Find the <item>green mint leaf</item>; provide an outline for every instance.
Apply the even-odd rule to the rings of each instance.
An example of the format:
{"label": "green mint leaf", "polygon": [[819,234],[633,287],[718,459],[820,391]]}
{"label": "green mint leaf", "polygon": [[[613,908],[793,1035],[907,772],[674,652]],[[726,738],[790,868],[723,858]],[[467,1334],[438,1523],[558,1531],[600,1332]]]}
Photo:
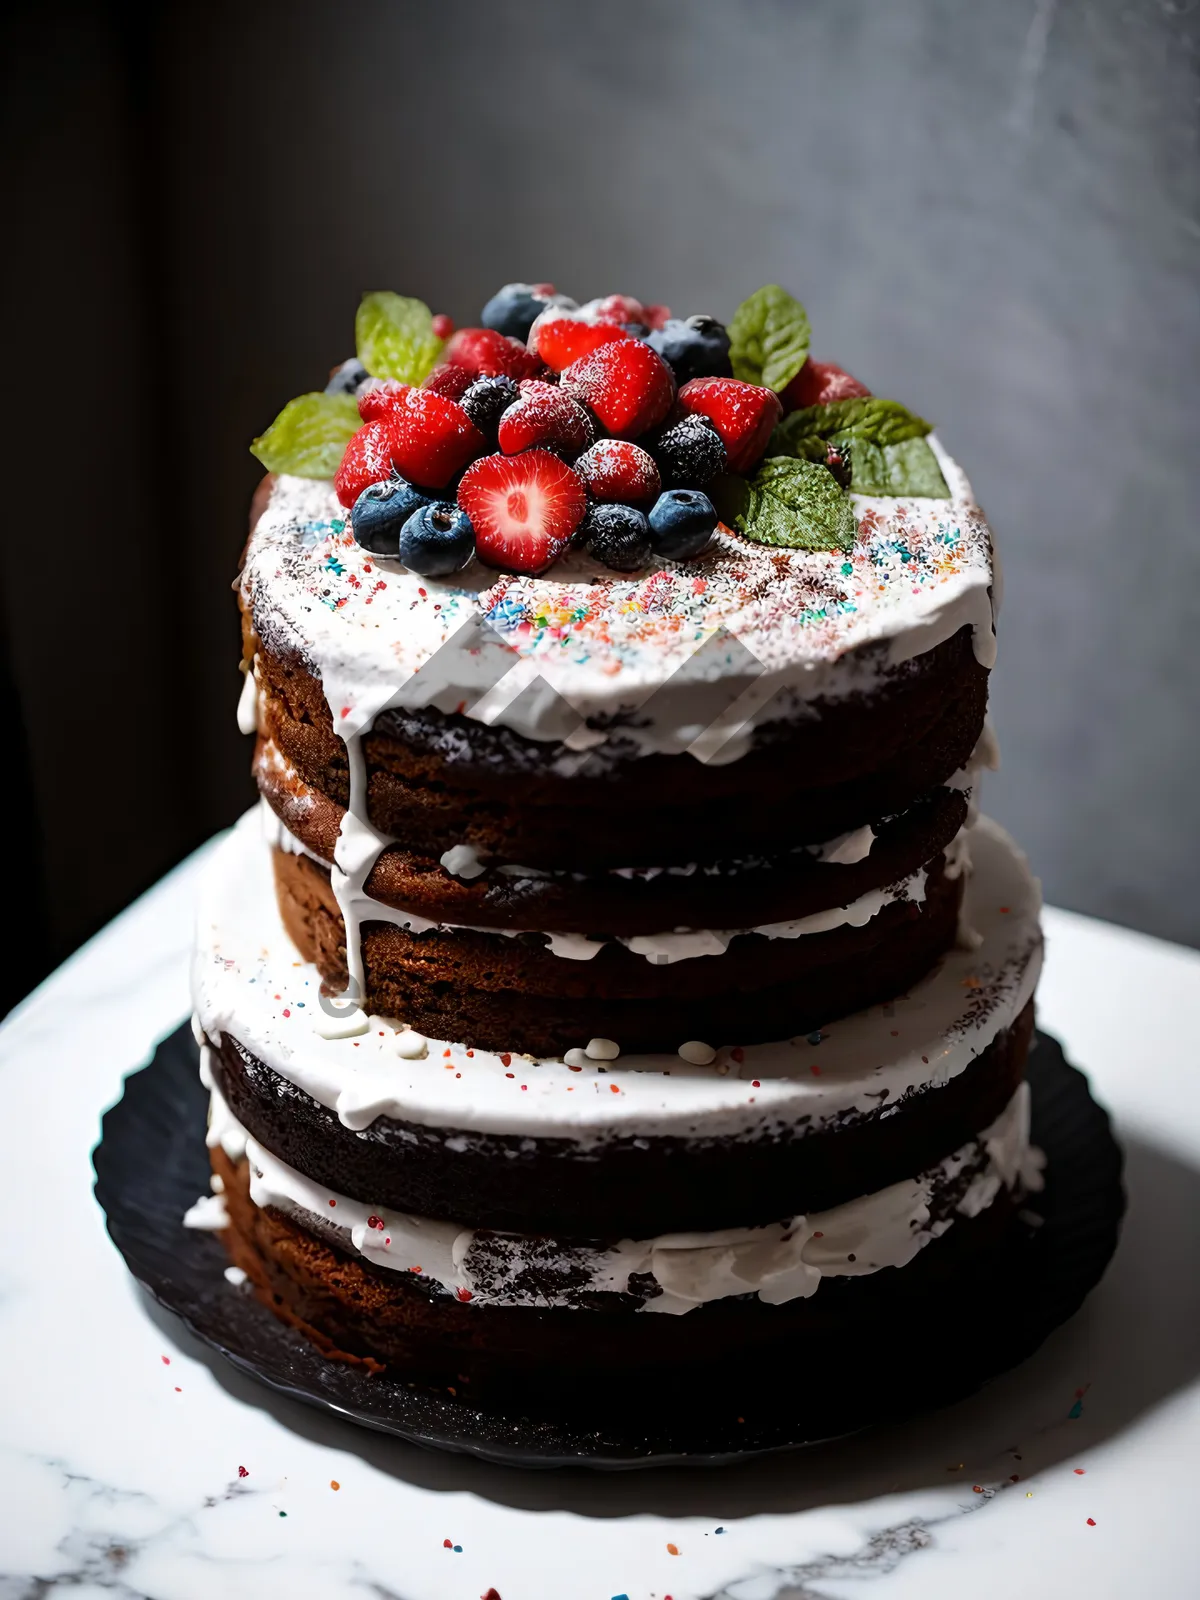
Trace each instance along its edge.
{"label": "green mint leaf", "polygon": [[418,386],[432,369],[441,355],[444,342],[433,333],[430,309],[421,301],[382,291],[364,294],[356,316],[357,356],[372,376]]}
{"label": "green mint leaf", "polygon": [[851,473],[851,487],[856,493],[896,497],[926,497],[949,498],[950,492],[933,451],[926,440],[918,437],[880,446],[860,437],[848,435],[835,441],[848,449]]}
{"label": "green mint leaf", "polygon": [[739,306],[729,326],[733,373],[736,378],[781,392],[799,372],[808,356],[811,326],[803,306],[778,285],[768,285],[758,290]]}
{"label": "green mint leaf", "polygon": [[337,471],[348,441],[362,424],[354,396],[315,392],[303,395],[289,402],[264,434],[253,441],[250,450],[270,473],[284,473],[313,478],[331,478]]}
{"label": "green mint leaf", "polygon": [[724,480],[718,492],[731,515],[730,526],[757,543],[814,551],[840,550],[848,552],[853,548],[856,526],[849,497],[823,465],[787,456],[765,458],[743,492],[726,487],[730,480]]}
{"label": "green mint leaf", "polygon": [[851,435],[863,438],[879,446],[898,444],[914,438],[922,438],[931,431],[931,425],[899,403],[873,396],[848,399],[801,409],[786,416],[776,429],[773,444],[782,444],[784,451],[809,454],[808,446],[796,450],[801,441],[813,438],[828,440],[836,436]]}

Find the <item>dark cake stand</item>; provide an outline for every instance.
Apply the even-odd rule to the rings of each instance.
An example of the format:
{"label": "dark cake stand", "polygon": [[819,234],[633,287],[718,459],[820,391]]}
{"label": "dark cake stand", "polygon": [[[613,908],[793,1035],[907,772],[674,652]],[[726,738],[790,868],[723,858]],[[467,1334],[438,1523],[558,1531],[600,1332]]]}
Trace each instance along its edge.
{"label": "dark cake stand", "polygon": [[806,1445],[959,1400],[1025,1359],[1080,1306],[1113,1255],[1124,1204],[1120,1155],[1105,1111],[1091,1098],[1085,1076],[1067,1063],[1057,1042],[1040,1033],[1029,1066],[1034,1140],[1048,1156],[1046,1189],[1026,1201],[1006,1246],[989,1254],[986,1271],[958,1278],[921,1303],[919,1320],[880,1332],[878,1367],[837,1381],[839,1351],[804,1350],[818,1379],[802,1413],[720,1420],[706,1415],[702,1395],[687,1419],[640,1417],[638,1426],[544,1422],[490,1411],[323,1357],[305,1338],[275,1318],[248,1289],[236,1289],[223,1276],[230,1259],[215,1235],[182,1227],[183,1213],[210,1185],[204,1136],[208,1097],[198,1078],[198,1051],[187,1025],[161,1043],[149,1065],[127,1079],[123,1097],[104,1117],[101,1140],[94,1152],[95,1190],[112,1238],[134,1276],[162,1304],[235,1366],[284,1394],[421,1445],[462,1452],[507,1465],[617,1468],[688,1463],[716,1465],[764,1452]]}

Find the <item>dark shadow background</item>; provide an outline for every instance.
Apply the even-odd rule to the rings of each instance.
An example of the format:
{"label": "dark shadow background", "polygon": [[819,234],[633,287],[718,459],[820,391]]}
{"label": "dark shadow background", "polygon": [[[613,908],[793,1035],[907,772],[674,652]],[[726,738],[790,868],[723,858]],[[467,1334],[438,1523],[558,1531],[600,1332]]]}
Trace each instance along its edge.
{"label": "dark shadow background", "polygon": [[931,418],[967,469],[1000,537],[1008,585],[994,708],[1006,760],[987,804],[1026,844],[1054,902],[1200,944],[1197,448],[1200,225],[1197,119],[1200,10],[1194,0],[624,0],[587,8],[550,0],[387,0],[17,6],[4,25],[6,448],[12,465],[3,588],[9,835],[27,920],[9,1000],[250,799],[246,750],[234,727],[238,651],[231,583],[256,468],[245,447],[286,401],[351,352],[353,311],[362,288],[401,289],[466,323],[504,280],[549,278],[580,299],[616,289],[725,317],[760,282],[783,281],[808,303],[815,349]]}

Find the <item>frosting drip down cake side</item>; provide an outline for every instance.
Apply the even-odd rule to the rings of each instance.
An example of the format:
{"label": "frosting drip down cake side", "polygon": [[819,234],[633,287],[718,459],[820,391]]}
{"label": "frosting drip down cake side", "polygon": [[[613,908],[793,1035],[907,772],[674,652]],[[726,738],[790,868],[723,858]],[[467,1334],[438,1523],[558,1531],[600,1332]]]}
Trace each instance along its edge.
{"label": "frosting drip down cake side", "polygon": [[413,300],[370,294],[358,313],[358,357],[287,409],[254,447],[270,473],[256,497],[241,577],[245,683],[239,711],[262,801],[216,853],[200,910],[193,988],[211,1115],[214,1202],[197,1209],[269,1305],[331,1354],[489,1405],[554,1418],[585,1408],[746,1404],[785,1358],[791,1371],[1003,1245],[1023,1193],[1041,1183],[1024,1079],[1040,953],[1038,887],[1010,839],[978,814],[979,775],[996,760],[986,712],[998,597],[990,533],[963,474],[923,420],[810,355],[803,308],[775,286],[747,299],[728,326],[616,295],[579,306],[545,285],[509,285],[485,307],[484,327],[453,332]]}

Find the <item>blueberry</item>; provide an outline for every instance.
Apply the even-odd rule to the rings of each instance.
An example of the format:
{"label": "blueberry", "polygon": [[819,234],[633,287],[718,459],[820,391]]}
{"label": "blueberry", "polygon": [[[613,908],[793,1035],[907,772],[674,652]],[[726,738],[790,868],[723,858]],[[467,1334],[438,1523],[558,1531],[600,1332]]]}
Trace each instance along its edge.
{"label": "blueberry", "polygon": [[732,376],[729,335],[723,325],[710,316],[696,315],[684,320],[670,319],[660,328],[649,332],[648,343],[671,365],[680,386],[692,378],[711,376]]}
{"label": "blueberry", "polygon": [[709,543],[718,521],[717,514],[712,502],[705,494],[693,489],[672,489],[661,494],[649,514],[650,539],[655,553],[676,561],[686,561],[700,554]]}
{"label": "blueberry", "polygon": [[467,514],[454,504],[440,502],[425,504],[413,512],[401,529],[399,550],[400,558],[406,567],[422,576],[435,577],[452,574],[466,566],[475,553],[475,532]]}
{"label": "blueberry", "polygon": [[354,395],[359,387],[369,376],[364,365],[356,358],[350,358],[339,365],[331,375],[324,392],[328,394],[341,394]]}
{"label": "blueberry", "polygon": [[617,571],[632,572],[646,565],[651,555],[651,530],[645,514],[632,507],[618,503],[594,503],[586,513],[580,531],[594,558]]}
{"label": "blueberry", "polygon": [[471,420],[488,441],[490,449],[495,450],[498,425],[503,412],[520,397],[518,382],[506,376],[484,376],[476,379],[464,392],[459,402]]}
{"label": "blueberry", "polygon": [[714,425],[705,417],[690,413],[664,429],[647,445],[658,466],[664,488],[703,487],[714,477],[725,470],[727,459],[726,449]]}
{"label": "blueberry", "polygon": [[429,497],[398,475],[368,486],[357,498],[351,514],[352,531],[358,544],[376,556],[398,556],[401,529],[416,509],[427,504]]}
{"label": "blueberry", "polygon": [[481,314],[481,324],[509,336],[525,340],[536,317],[551,304],[574,308],[576,303],[567,296],[549,292],[538,292],[538,286],[514,282],[505,286],[486,303]]}

